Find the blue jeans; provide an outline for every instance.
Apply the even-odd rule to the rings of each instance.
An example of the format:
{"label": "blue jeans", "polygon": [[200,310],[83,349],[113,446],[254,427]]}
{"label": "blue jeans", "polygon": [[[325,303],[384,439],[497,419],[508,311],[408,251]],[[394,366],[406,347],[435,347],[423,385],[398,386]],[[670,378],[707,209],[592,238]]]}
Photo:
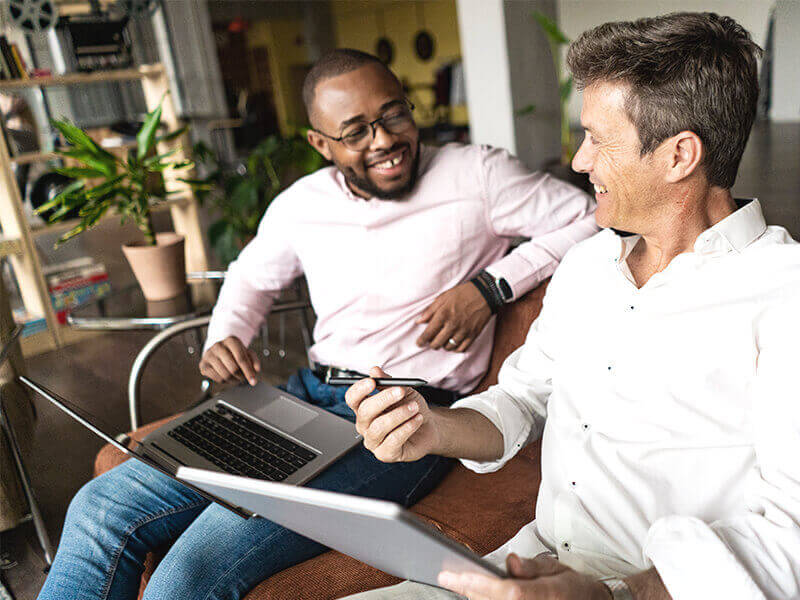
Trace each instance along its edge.
{"label": "blue jeans", "polygon": [[[123,600],[136,599],[147,552],[175,541],[147,584],[144,600],[166,599],[197,600],[239,599],[270,575],[322,553],[327,548],[263,518],[243,519],[138,461],[129,460],[84,485],[71,502],[54,562],[39,596],[40,600],[104,599]],[[384,464],[360,445],[314,479],[306,486],[388,500],[409,506],[428,493],[448,471],[453,461],[433,455],[413,463]],[[344,401],[345,388],[325,385],[306,368],[291,377],[285,388],[295,395],[353,421],[354,415]]]}

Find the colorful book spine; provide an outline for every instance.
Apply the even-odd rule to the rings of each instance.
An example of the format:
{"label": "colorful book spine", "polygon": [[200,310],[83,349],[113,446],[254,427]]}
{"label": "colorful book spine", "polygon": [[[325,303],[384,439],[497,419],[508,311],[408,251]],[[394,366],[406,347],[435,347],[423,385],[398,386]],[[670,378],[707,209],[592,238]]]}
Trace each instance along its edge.
{"label": "colorful book spine", "polygon": [[24,61],[16,44],[11,44],[10,47],[11,53],[16,65],[22,79],[29,79],[26,66]]}
{"label": "colorful book spine", "polygon": [[18,79],[22,77],[22,75],[17,66],[12,53],[10,45],[5,35],[0,35],[0,52],[2,55],[4,61],[10,72],[12,79]]}

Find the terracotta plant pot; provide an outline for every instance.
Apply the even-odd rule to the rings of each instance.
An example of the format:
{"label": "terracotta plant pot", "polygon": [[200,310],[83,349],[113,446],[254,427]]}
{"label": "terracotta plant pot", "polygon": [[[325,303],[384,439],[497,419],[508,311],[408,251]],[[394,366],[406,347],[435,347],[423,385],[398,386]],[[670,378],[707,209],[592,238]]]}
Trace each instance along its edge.
{"label": "terracotta plant pot", "polygon": [[140,243],[121,246],[147,301],[157,301],[175,297],[181,294],[186,286],[184,243],[184,237],[177,233],[156,233],[156,246],[148,246]]}

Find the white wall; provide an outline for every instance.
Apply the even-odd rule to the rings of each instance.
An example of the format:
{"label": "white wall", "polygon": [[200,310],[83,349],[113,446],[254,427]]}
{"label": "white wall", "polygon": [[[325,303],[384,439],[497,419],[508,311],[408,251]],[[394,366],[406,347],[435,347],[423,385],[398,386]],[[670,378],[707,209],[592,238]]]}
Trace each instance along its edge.
{"label": "white wall", "polygon": [[[732,17],[750,32],[755,42],[764,45],[769,15],[774,0],[558,0],[560,26],[569,38],[573,39],[586,30],[608,21],[629,20],[679,11],[709,11]],[[778,4],[792,5],[785,8],[786,18],[777,20],[781,35],[776,35],[776,66],[773,73],[773,118],[800,120],[800,92],[793,66],[800,54],[800,37],[796,34],[800,26],[800,2],[796,0],[781,0]],[[580,94],[573,94],[569,107],[570,119],[578,124],[581,104]]]}
{"label": "white wall", "polygon": [[775,57],[773,66],[771,118],[776,121],[800,121],[800,78],[797,74],[797,63],[800,58],[800,36],[797,32],[800,28],[800,0],[778,0],[775,11],[776,16],[774,36],[775,42]]}
{"label": "white wall", "polygon": [[[487,144],[508,149],[531,168],[539,168],[560,155],[558,97],[558,88],[546,39],[531,17],[532,11],[538,10],[555,17],[556,7],[555,0],[457,0],[460,42],[465,75],[471,139],[474,143]],[[537,106],[532,115],[517,116],[516,112],[530,104]]]}
{"label": "white wall", "polygon": [[465,77],[471,137],[473,142],[501,147],[515,154],[516,146],[512,115],[513,111],[509,70],[509,57],[507,49],[503,5],[500,0],[457,0],[457,9],[460,40]]}

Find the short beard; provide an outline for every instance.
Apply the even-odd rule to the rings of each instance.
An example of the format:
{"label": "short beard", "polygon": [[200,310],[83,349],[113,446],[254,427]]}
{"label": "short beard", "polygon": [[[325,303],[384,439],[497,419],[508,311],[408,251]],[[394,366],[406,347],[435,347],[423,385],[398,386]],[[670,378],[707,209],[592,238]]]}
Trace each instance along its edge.
{"label": "short beard", "polygon": [[366,177],[362,178],[355,174],[351,168],[343,168],[337,164],[336,165],[343,174],[346,180],[350,185],[372,197],[384,200],[401,200],[410,193],[417,183],[420,153],[420,146],[418,142],[414,156],[409,179],[404,185],[398,188],[388,191],[381,189]]}

